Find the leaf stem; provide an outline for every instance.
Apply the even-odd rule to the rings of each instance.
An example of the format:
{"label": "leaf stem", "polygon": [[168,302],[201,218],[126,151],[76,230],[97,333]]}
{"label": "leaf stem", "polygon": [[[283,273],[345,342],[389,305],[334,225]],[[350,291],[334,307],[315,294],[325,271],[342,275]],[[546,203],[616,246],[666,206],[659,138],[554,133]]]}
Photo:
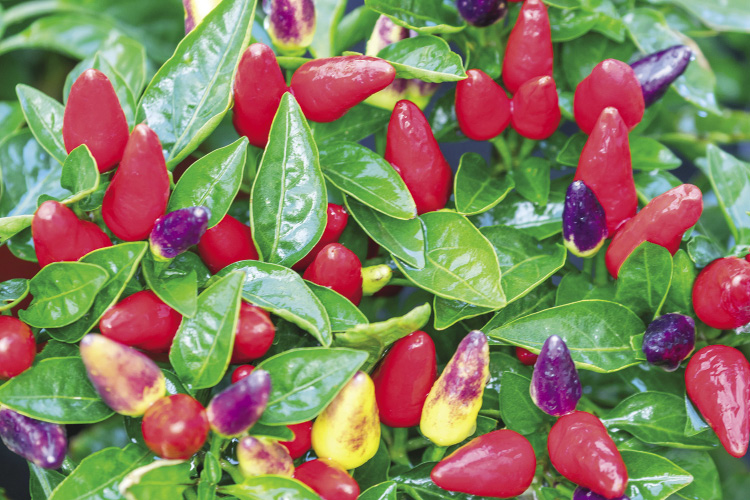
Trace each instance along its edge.
{"label": "leaf stem", "polygon": [[243,483],[244,478],[236,466],[233,465],[226,460],[220,460],[221,468],[225,471],[231,476],[233,481],[237,484]]}
{"label": "leaf stem", "polygon": [[583,259],[583,264],[582,271],[584,274],[588,274],[593,280],[594,276],[594,257],[588,257]]}
{"label": "leaf stem", "polygon": [[430,445],[430,441],[427,438],[420,436],[410,439],[406,443],[406,451],[412,451],[424,448]]}
{"label": "leaf stem", "polygon": [[399,464],[412,467],[407,455],[407,448],[408,428],[393,428],[393,441],[389,449],[389,453],[392,461]]}
{"label": "leaf stem", "polygon": [[512,157],[511,152],[505,139],[502,135],[498,135],[498,136],[490,140],[490,141],[500,156],[502,161],[501,165],[498,166],[495,173],[499,173],[511,170],[512,162]]}
{"label": "leaf stem", "polygon": [[447,450],[447,447],[443,447],[435,445],[432,445],[432,447],[428,449],[423,457],[424,461],[431,462],[436,462],[441,460],[444,456]]}
{"label": "leaf stem", "polygon": [[607,285],[608,279],[608,271],[606,267],[606,263],[605,258],[606,253],[605,248],[601,248],[596,255],[595,260],[595,269],[594,284],[597,286],[603,286]]}

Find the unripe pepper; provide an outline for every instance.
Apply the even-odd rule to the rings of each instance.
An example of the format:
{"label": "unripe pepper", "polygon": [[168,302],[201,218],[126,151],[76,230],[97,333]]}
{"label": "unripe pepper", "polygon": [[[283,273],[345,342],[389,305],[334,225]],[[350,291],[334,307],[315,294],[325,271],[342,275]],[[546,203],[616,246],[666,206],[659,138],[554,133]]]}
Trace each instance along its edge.
{"label": "unripe pepper", "polygon": [[240,309],[239,317],[232,354],[231,363],[241,363],[262,357],[272,345],[275,334],[275,328],[270,319],[270,315],[267,311],[255,306],[242,301]]}
{"label": "unripe pepper", "polygon": [[312,429],[312,447],[319,458],[329,459],[345,469],[352,469],[362,465],[375,455],[380,442],[380,426],[373,382],[365,372],[358,371],[316,419]]}
{"label": "unripe pepper", "polygon": [[87,334],[80,343],[80,353],[90,381],[105,403],[116,412],[123,415],[136,417],[143,415],[150,406],[166,394],[166,383],[164,375],[155,363],[145,355],[130,347],[125,346],[98,334]]}
{"label": "unripe pepper", "polygon": [[519,87],[511,102],[511,122],[514,129],[524,137],[535,140],[545,139],[555,132],[559,124],[561,117],[555,81],[551,76],[534,77]]}
{"label": "unripe pepper", "polygon": [[664,247],[673,255],[677,252],[684,232],[697,223],[702,211],[702,194],[699,188],[690,184],[682,184],[654,198],[636,215],[622,226],[614,237],[607,250],[606,257],[606,265],[611,275],[616,278],[622,265],[629,255],[641,244],[647,241]]}
{"label": "unripe pepper", "polygon": [[489,348],[487,338],[481,331],[471,331],[459,344],[456,351],[431,389],[426,399],[421,415],[420,428],[423,435],[439,446],[449,446],[460,442],[475,432],[477,416],[482,404],[482,398],[485,386],[489,378]]}
{"label": "unripe pepper", "polygon": [[181,314],[176,311],[162,301],[151,290],[143,290],[127,297],[108,309],[102,317],[99,323],[99,331],[106,337],[125,345],[135,347],[153,353],[164,353],[169,351],[182,319]]}
{"label": "unripe pepper", "polygon": [[303,55],[313,39],[316,26],[316,14],[313,0],[265,0],[263,6],[266,16],[264,22],[264,28],[269,35],[275,47],[285,54],[295,56]]}
{"label": "unripe pepper", "polygon": [[421,331],[416,331],[395,342],[378,366],[372,377],[375,387],[375,393],[381,421],[391,427],[412,427],[419,424],[425,400],[436,379],[436,355],[434,343],[429,335]]}
{"label": "unripe pepper", "polygon": [[237,71],[234,84],[233,124],[238,134],[246,136],[251,144],[257,147],[264,148],[267,142],[272,122],[284,93],[288,91],[287,85],[272,49],[261,43],[255,43],[250,45],[241,58]]}
{"label": "unripe pepper", "polygon": [[0,438],[7,448],[37,466],[47,469],[57,469],[62,465],[67,449],[67,439],[65,429],[62,425],[37,420],[20,414],[8,408],[0,407]]}
{"label": "unripe pepper", "polygon": [[520,495],[527,490],[533,481],[536,469],[536,458],[533,448],[527,439],[512,430],[496,430],[473,439],[439,462],[431,471],[431,479],[438,486],[446,490],[484,497],[512,498]]}
{"label": "unripe pepper", "polygon": [[[366,46],[366,55],[374,57],[384,48],[389,45],[410,37],[410,31],[406,28],[400,26],[396,24],[388,17],[384,15],[380,15],[374,27]],[[406,98],[409,79],[397,78],[384,89],[372,95],[366,99],[367,103],[384,109],[391,110],[399,100]]]}
{"label": "unripe pepper", "polygon": [[701,321],[714,328],[723,329],[733,329],[738,328],[750,322],[750,261],[740,259],[735,256],[715,260],[700,272],[693,286],[692,297],[693,304],[696,314]]}
{"label": "unripe pepper", "polygon": [[250,375],[255,368],[253,365],[241,365],[234,370],[231,377],[231,382],[234,384],[241,380]]}
{"label": "unripe pepper", "polygon": [[[423,111],[429,103],[431,98],[437,91],[440,85],[439,83],[428,82],[418,79],[411,79],[407,80],[406,98],[418,106]],[[417,34],[410,29],[410,36],[417,36]]]}
{"label": "unripe pepper", "polygon": [[331,122],[343,116],[350,108],[363,101],[371,95],[387,87],[395,79],[395,70],[387,61],[367,56],[340,56],[314,60],[306,63],[296,70],[292,77],[290,88],[307,119],[318,122]]}
{"label": "unripe pepper", "polygon": [[695,323],[691,317],[675,313],[670,313],[661,316],[650,323],[646,330],[643,341],[642,350],[648,362],[654,365],[662,367],[665,371],[673,371],[678,368],[682,360],[686,359],[694,349],[695,341]]}
{"label": "unripe pepper", "polygon": [[237,457],[239,464],[239,469],[244,477],[251,477],[270,474],[291,477],[295,470],[293,460],[287,449],[278,442],[274,440],[266,438],[260,438],[252,436],[245,436],[240,441],[237,447]]}
{"label": "unripe pepper", "polygon": [[710,345],[700,350],[690,359],[685,372],[685,381],[688,395],[708,423],[717,435],[721,443],[729,454],[738,458],[744,456],[747,451],[750,438],[750,364],[743,354],[736,349],[722,345]]}
{"label": "unripe pepper", "polygon": [[159,399],[148,409],[143,418],[141,426],[143,437],[149,449],[162,458],[186,460],[195,454],[203,445],[208,435],[209,425],[204,408],[198,401],[186,394],[176,394]]}
{"label": "unripe pepper", "polygon": [[50,263],[64,261],[76,261],[81,257],[94,250],[111,246],[111,241],[104,231],[92,222],[80,220],[75,213],[64,205],[54,200],[48,200],[41,204],[33,216],[31,228],[35,251],[40,267],[44,267]]}
{"label": "unripe pepper", "polygon": [[362,268],[358,257],[350,250],[338,243],[332,243],[325,246],[318,254],[304,273],[303,278],[316,284],[330,288],[349,299],[354,305],[358,305],[362,297]]}
{"label": "unripe pepper", "polygon": [[478,27],[484,27],[492,25],[507,15],[507,4],[505,0],[457,0],[457,6],[459,13],[468,23]]}
{"label": "unripe pepper", "polygon": [[429,124],[421,110],[413,102],[402,100],[395,105],[388,126],[385,159],[392,164],[404,181],[414,200],[419,214],[437,210],[444,208],[451,193],[453,174],[435,139]]}
{"label": "unripe pepper", "polygon": [[609,499],[623,495],[628,481],[627,470],[618,449],[600,420],[592,414],[581,411],[576,412],[560,417],[549,432],[547,446],[551,462],[557,471],[571,481]]}
{"label": "unripe pepper", "polygon": [[663,95],[669,87],[686,69],[692,57],[692,52],[686,45],[676,45],[649,55],[631,64],[637,78],[640,84],[646,107],[651,105]]}
{"label": "unripe pepper", "polygon": [[[578,486],[574,492],[573,496],[573,500],[607,500],[607,498],[592,491],[588,489]],[[630,497],[623,495],[610,500],[630,500]]]}
{"label": "unripe pepper", "polygon": [[614,235],[621,224],[636,214],[638,203],[632,168],[627,126],[616,109],[611,107],[602,111],[584,147],[578,162],[574,180],[583,182],[592,191],[604,210],[608,235]]}
{"label": "unripe pepper", "polygon": [[126,241],[142,240],[148,237],[157,219],[164,214],[169,196],[169,178],[160,142],[156,134],[146,124],[138,124],[129,139],[119,166],[103,197],[102,216],[107,226],[117,237]]}
{"label": "unripe pepper", "polygon": [[157,219],[149,237],[150,247],[151,252],[155,259],[161,261],[167,261],[186,251],[192,246],[197,244],[206,230],[210,216],[210,210],[203,206],[180,208]]}
{"label": "unripe pepper", "polygon": [[302,423],[287,425],[287,426],[294,434],[294,439],[291,441],[281,441],[280,444],[287,448],[292,458],[295,459],[302,457],[311,449],[312,443],[312,439],[311,435],[312,431],[312,421],[302,422]]}
{"label": "unripe pepper", "polygon": [[523,348],[516,346],[515,351],[517,357],[521,363],[527,366],[533,366],[536,362],[539,356]]}
{"label": "unripe pepper", "polygon": [[294,472],[293,477],[305,484],[318,494],[322,500],[355,500],[359,497],[360,489],[358,483],[346,472],[328,461],[317,459],[302,463]]}
{"label": "unripe pepper", "polygon": [[575,366],[565,342],[558,335],[551,335],[544,343],[534,368],[530,389],[531,398],[538,407],[547,414],[558,417],[573,412],[582,394],[582,387]]}
{"label": "unripe pepper", "polygon": [[504,131],[511,119],[510,101],[505,92],[490,76],[478,69],[471,69],[467,72],[467,78],[458,82],[456,87],[455,104],[457,119],[462,132],[471,139],[479,141],[492,139]]}
{"label": "unripe pepper", "polygon": [[590,134],[603,110],[608,107],[613,107],[617,109],[628,129],[632,130],[642,119],[645,107],[641,86],[632,68],[625,63],[614,59],[607,59],[595,66],[590,75],[583,79],[576,88],[574,96],[574,114],[576,122],[584,133]]}
{"label": "unripe pepper", "polygon": [[328,244],[338,242],[348,222],[348,214],[345,208],[339,204],[328,203],[327,208],[327,219],[323,234],[318,242],[305,257],[292,266],[292,269],[299,271],[305,270],[315,258],[320,251]]}
{"label": "unripe pepper", "polygon": [[193,30],[222,0],[183,0],[183,5],[185,12],[185,34],[186,34]]}
{"label": "unripe pepper", "polygon": [[541,0],[526,0],[520,12],[518,19],[509,36],[503,61],[502,76],[505,88],[514,95],[524,83],[533,78],[547,76],[551,77],[553,73],[553,50],[551,38],[551,31],[547,8]]}
{"label": "unripe pepper", "polygon": [[33,363],[36,353],[36,347],[35,338],[29,326],[14,317],[8,316],[0,316],[0,379],[9,379],[18,375],[28,369]]}
{"label": "unripe pepper", "polygon": [[129,132],[127,121],[114,88],[105,74],[95,69],[88,69],[81,74],[73,84],[65,107],[62,132],[66,151],[69,153],[81,145],[85,144],[96,161],[99,172],[106,172],[115,166],[122,158],[128,140]]}
{"label": "unripe pepper", "polygon": [[231,385],[212,398],[206,412],[207,418],[212,430],[218,434],[227,437],[235,437],[244,433],[254,425],[261,416],[266,407],[271,388],[271,382],[269,373],[263,370],[254,370],[248,376]]}
{"label": "unripe pepper", "polygon": [[253,241],[250,227],[246,226],[230,215],[225,215],[220,222],[205,232],[198,244],[198,251],[201,258],[212,273],[216,273],[225,267],[233,263],[244,260],[258,260],[258,254]]}
{"label": "unripe pepper", "polygon": [[597,253],[608,236],[607,224],[605,211],[593,191],[581,180],[575,180],[567,189],[563,211],[563,235],[565,247],[575,255],[582,257],[589,257]]}
{"label": "unripe pepper", "polygon": [[362,268],[362,285],[363,295],[369,296],[374,295],[381,291],[383,288],[387,286],[393,276],[393,272],[389,265],[385,264],[380,264]]}

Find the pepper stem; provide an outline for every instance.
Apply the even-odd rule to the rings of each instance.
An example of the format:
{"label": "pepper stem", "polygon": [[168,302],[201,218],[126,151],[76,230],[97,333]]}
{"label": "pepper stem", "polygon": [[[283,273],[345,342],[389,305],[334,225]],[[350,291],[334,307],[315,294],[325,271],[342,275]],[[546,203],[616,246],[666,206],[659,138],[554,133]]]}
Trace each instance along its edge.
{"label": "pepper stem", "polygon": [[447,450],[447,447],[437,446],[438,445],[433,445],[426,450],[423,456],[423,460],[429,462],[437,462],[441,460],[444,456]]}
{"label": "pepper stem", "polygon": [[392,462],[410,467],[412,466],[407,455],[407,448],[408,428],[393,428],[393,441],[390,447],[389,452]]}
{"label": "pepper stem", "polygon": [[502,162],[496,169],[496,173],[504,172],[510,170],[512,163],[512,156],[509,148],[507,143],[505,139],[502,135],[498,135],[498,136],[490,140],[490,141],[497,151],[501,158]]}

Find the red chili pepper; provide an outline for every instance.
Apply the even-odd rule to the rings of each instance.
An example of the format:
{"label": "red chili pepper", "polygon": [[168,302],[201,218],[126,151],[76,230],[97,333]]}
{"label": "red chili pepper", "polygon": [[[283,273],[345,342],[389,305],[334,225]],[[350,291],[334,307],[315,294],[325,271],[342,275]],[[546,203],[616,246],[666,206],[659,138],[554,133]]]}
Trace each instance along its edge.
{"label": "red chili pepper", "polygon": [[608,234],[613,236],[622,223],[636,214],[638,202],[632,169],[627,127],[616,109],[611,107],[603,110],[584,147],[579,159],[574,181],[581,180],[595,195],[605,212]]}
{"label": "red chili pepper", "polygon": [[249,365],[245,364],[247,365],[242,365],[238,367],[234,370],[232,374],[231,379],[232,384],[234,384],[246,377],[250,375],[255,368],[253,365]]}
{"label": "red chili pepper", "polygon": [[429,335],[421,331],[416,331],[397,341],[393,345],[372,376],[375,387],[375,393],[381,421],[391,427],[411,427],[419,424],[425,400],[437,377],[436,356],[434,343]]}
{"label": "red chili pepper", "polygon": [[571,481],[607,498],[614,498],[623,495],[628,481],[627,471],[619,451],[601,421],[594,415],[581,411],[576,412],[560,417],[549,432],[547,447],[552,465],[565,477]]}
{"label": "red chili pepper", "polygon": [[580,82],[575,91],[574,100],[574,114],[576,122],[583,132],[590,134],[603,110],[608,107],[613,107],[617,109],[628,129],[632,130],[642,119],[645,107],[641,86],[633,69],[625,63],[614,59],[607,59],[595,66],[590,75]]}
{"label": "red chili pepper", "polygon": [[517,358],[521,361],[521,363],[527,366],[533,366],[536,362],[538,355],[535,354],[525,349],[520,347],[516,347],[515,351],[516,351]]}
{"label": "red chili pepper", "polygon": [[317,459],[306,462],[296,468],[293,477],[310,487],[314,491],[324,500],[356,500],[360,492],[359,484],[345,471],[324,460]]}
{"label": "red chili pepper", "polygon": [[100,332],[105,336],[120,343],[154,353],[161,353],[168,352],[182,319],[180,314],[162,301],[151,290],[144,290],[129,296],[108,309],[102,317],[99,323]]}
{"label": "red chili pepper", "polygon": [[318,254],[303,274],[303,278],[316,284],[330,288],[347,298],[357,306],[362,298],[362,285],[361,264],[358,257],[351,251],[339,243],[332,243],[325,246]]}
{"label": "red chili pepper", "polygon": [[524,83],[535,77],[552,76],[553,72],[553,50],[551,38],[551,31],[547,8],[541,0],[527,0],[522,7],[517,21],[510,34],[507,44],[503,61],[502,76],[505,87],[514,95]]}
{"label": "red chili pepper", "polygon": [[617,279],[620,268],[629,255],[641,244],[647,241],[664,247],[673,255],[677,252],[684,232],[697,223],[702,211],[702,195],[699,188],[690,184],[682,184],[654,198],[636,215],[625,223],[615,235],[606,252],[606,265],[611,275]]}
{"label": "red chili pepper", "polygon": [[275,328],[270,318],[270,314],[266,311],[256,306],[242,302],[240,309],[238,325],[235,337],[231,363],[242,363],[262,357],[272,345],[275,334]]}
{"label": "red chili pepper", "polygon": [[294,439],[291,441],[281,441],[280,444],[286,447],[293,459],[296,459],[301,457],[311,449],[312,443],[311,432],[312,434],[312,421],[309,421],[286,426],[294,433]]}
{"label": "red chili pepper", "polygon": [[307,268],[324,246],[338,241],[345,228],[348,221],[348,214],[346,210],[343,206],[331,203],[328,203],[327,212],[327,220],[325,228],[320,240],[307,255],[291,267],[295,270],[301,271]]}
{"label": "red chili pepper", "polygon": [[246,226],[230,215],[226,215],[220,222],[205,232],[198,244],[198,252],[204,262],[212,273],[216,273],[225,267],[233,263],[244,260],[258,260],[258,254],[253,241],[250,227]]}
{"label": "red chili pepper", "polygon": [[48,200],[39,207],[34,215],[31,225],[35,251],[39,265],[43,267],[53,262],[68,261],[76,261],[81,257],[94,250],[111,246],[111,241],[104,231],[92,222],[80,220],[74,212],[59,202]]}
{"label": "red chili pepper", "polygon": [[524,137],[535,140],[545,139],[555,132],[559,124],[561,116],[558,100],[558,96],[554,79],[550,76],[532,78],[519,87],[511,102],[511,122],[514,129]]}
{"label": "red chili pepper", "polygon": [[126,118],[114,89],[106,75],[95,69],[88,69],[81,74],[72,85],[65,109],[63,121],[63,139],[67,153],[85,143],[96,161],[99,172],[106,172],[121,160],[128,140],[129,130]]}
{"label": "red chili pepper", "polygon": [[688,395],[717,435],[721,443],[729,454],[738,458],[744,456],[747,451],[750,438],[750,364],[743,354],[736,349],[722,345],[710,345],[700,350],[690,359],[685,372],[685,381]]}
{"label": "red chili pepper", "polygon": [[187,394],[176,394],[162,398],[149,407],[143,418],[141,427],[144,440],[149,449],[162,458],[169,459],[188,459],[198,451],[203,445],[209,432],[209,424],[204,407],[196,400]]}
{"label": "red chili pepper", "polygon": [[453,174],[435,139],[429,124],[421,110],[413,103],[403,99],[397,103],[391,115],[388,127],[385,159],[390,162],[401,176],[414,199],[419,214],[437,210],[444,208],[451,193]]}
{"label": "red chili pepper", "polygon": [[390,84],[395,79],[395,69],[387,62],[381,59],[367,56],[340,56],[331,58],[317,59],[306,63],[296,70],[292,77],[290,88],[307,119],[318,122],[331,122],[343,116],[349,109]]}
{"label": "red chili pepper", "polygon": [[507,498],[516,497],[526,491],[533,481],[536,469],[536,458],[533,448],[527,439],[512,430],[496,430],[475,438],[439,462],[431,471],[431,479],[438,486],[446,490],[480,496]]}
{"label": "red chili pepper", "polygon": [[287,85],[274,53],[271,48],[261,43],[254,43],[248,47],[241,59],[238,67],[234,84],[234,96],[233,123],[238,134],[246,136],[251,144],[257,147],[264,148],[268,140],[269,131],[283,94],[288,91]]}
{"label": "red chili pepper", "polygon": [[30,367],[34,360],[36,353],[36,347],[35,338],[30,328],[24,323],[17,319],[10,316],[0,316],[0,379],[9,379],[18,375]]}
{"label": "red chili pepper", "polygon": [[169,196],[169,179],[161,145],[156,134],[146,124],[138,124],[129,139],[121,162],[103,198],[102,215],[107,226],[117,237],[126,241],[142,240],[148,237],[157,219],[164,214]]}
{"label": "red chili pepper", "polygon": [[503,132],[510,122],[511,117],[510,106],[510,101],[502,87],[495,82],[490,76],[478,69],[467,70],[467,79],[458,82],[456,89],[455,106],[459,125],[463,133],[471,139],[479,141],[491,139]]}
{"label": "red chili pepper", "polygon": [[738,328],[750,322],[750,261],[740,259],[736,257],[729,257],[716,260],[703,269],[696,279],[692,293],[693,306],[699,319],[711,327],[721,329],[733,329]]}

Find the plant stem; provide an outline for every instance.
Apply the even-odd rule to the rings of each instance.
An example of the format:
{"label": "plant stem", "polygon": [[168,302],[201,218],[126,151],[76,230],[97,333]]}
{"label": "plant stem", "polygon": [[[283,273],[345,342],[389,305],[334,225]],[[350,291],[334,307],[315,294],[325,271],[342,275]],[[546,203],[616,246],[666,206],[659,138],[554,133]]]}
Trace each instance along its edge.
{"label": "plant stem", "polygon": [[606,253],[605,248],[600,249],[595,258],[595,269],[594,284],[597,286],[605,286],[608,281],[608,271],[606,267],[606,263],[605,258]]}
{"label": "plant stem", "polygon": [[393,428],[393,442],[389,449],[389,453],[392,461],[398,464],[407,465],[405,466],[412,467],[407,455],[407,448],[408,428]]}
{"label": "plant stem", "polygon": [[225,460],[220,460],[221,468],[225,471],[231,476],[233,481],[238,484],[242,483],[244,480],[244,478],[240,472],[237,467]]}
{"label": "plant stem", "polygon": [[430,445],[430,441],[424,437],[420,436],[408,440],[406,443],[406,451],[412,451],[424,448]]}
{"label": "plant stem", "polygon": [[594,274],[594,259],[593,257],[589,257],[587,258],[583,258],[583,266],[582,271],[584,274],[588,274],[593,280]]}
{"label": "plant stem", "polygon": [[507,143],[505,139],[502,135],[500,135],[490,140],[493,145],[501,158],[502,162],[496,172],[498,173],[510,170],[512,165],[512,156],[509,148]]}
{"label": "plant stem", "polygon": [[424,460],[430,462],[436,462],[441,460],[444,456],[447,450],[447,447],[443,447],[434,445],[425,453]]}

